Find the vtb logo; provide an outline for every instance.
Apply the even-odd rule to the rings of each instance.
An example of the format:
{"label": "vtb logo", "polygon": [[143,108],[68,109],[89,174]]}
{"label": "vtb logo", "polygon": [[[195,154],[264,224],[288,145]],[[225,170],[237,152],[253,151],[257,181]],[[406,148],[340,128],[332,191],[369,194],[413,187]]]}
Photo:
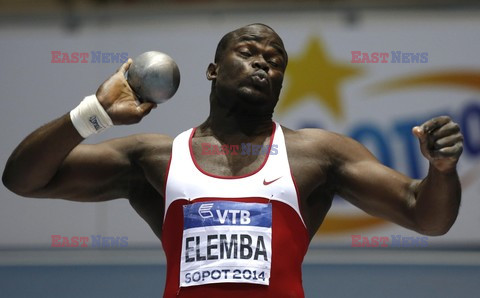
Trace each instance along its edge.
{"label": "vtb logo", "polygon": [[[246,210],[232,210],[228,209],[224,210],[218,210],[217,208],[216,212],[217,218],[220,224],[236,224],[247,225],[251,223],[250,215],[250,211]],[[199,215],[204,219],[210,218],[214,217],[212,210],[214,203],[201,204],[198,210]]]}
{"label": "vtb logo", "polygon": [[207,204],[203,204],[199,207],[198,212],[201,217],[204,218],[204,219],[213,217],[213,212],[212,214],[211,210],[213,206],[213,203],[209,203]]}

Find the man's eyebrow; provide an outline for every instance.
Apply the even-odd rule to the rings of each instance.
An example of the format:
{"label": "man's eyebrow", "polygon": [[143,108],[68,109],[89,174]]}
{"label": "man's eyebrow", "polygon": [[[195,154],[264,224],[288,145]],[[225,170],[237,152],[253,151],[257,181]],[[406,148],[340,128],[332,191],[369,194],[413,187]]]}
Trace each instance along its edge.
{"label": "man's eyebrow", "polygon": [[[238,38],[238,42],[253,41],[261,41],[262,38],[258,36],[254,35],[243,35]],[[282,56],[287,57],[286,52],[281,44],[280,44],[276,42],[272,42],[270,45],[278,51]]]}
{"label": "man's eyebrow", "polygon": [[253,35],[243,35],[238,38],[239,43],[240,42],[247,41],[260,41],[261,39],[260,37],[252,34]]}
{"label": "man's eyebrow", "polygon": [[272,43],[271,46],[274,48],[285,58],[287,57],[286,51],[284,50],[283,46],[279,45],[281,44],[276,43]]}

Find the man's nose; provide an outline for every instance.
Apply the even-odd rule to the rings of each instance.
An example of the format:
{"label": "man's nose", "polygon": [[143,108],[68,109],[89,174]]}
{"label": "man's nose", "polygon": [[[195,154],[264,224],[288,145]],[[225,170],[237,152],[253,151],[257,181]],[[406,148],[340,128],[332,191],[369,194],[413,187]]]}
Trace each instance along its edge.
{"label": "man's nose", "polygon": [[258,57],[260,58],[256,58],[253,62],[253,67],[256,68],[264,70],[266,72],[268,72],[269,68],[269,66],[267,62],[262,58]]}

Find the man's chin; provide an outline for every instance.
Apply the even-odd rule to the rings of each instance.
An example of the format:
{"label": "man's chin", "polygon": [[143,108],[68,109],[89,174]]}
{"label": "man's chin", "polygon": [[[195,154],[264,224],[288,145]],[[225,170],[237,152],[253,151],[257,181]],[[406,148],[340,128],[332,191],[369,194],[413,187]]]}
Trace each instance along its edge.
{"label": "man's chin", "polygon": [[269,115],[273,114],[274,109],[277,102],[273,102],[271,98],[251,97],[245,97],[242,101],[238,103],[238,107],[245,113],[253,115]]}
{"label": "man's chin", "polygon": [[263,90],[251,89],[244,88],[239,91],[239,98],[241,98],[243,103],[249,104],[262,105],[260,106],[267,105],[271,105],[273,101],[273,100],[272,96],[268,94],[264,91]]}

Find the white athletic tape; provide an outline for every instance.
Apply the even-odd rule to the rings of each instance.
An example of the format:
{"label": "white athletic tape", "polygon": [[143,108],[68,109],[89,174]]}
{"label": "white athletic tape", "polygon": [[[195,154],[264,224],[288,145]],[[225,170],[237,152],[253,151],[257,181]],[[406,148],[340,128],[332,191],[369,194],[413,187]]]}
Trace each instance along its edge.
{"label": "white athletic tape", "polygon": [[100,132],[114,125],[111,119],[96,97],[96,95],[91,95],[84,98],[80,104],[74,109],[70,113],[70,117],[72,122],[74,126],[82,137],[86,138],[92,134]]}

